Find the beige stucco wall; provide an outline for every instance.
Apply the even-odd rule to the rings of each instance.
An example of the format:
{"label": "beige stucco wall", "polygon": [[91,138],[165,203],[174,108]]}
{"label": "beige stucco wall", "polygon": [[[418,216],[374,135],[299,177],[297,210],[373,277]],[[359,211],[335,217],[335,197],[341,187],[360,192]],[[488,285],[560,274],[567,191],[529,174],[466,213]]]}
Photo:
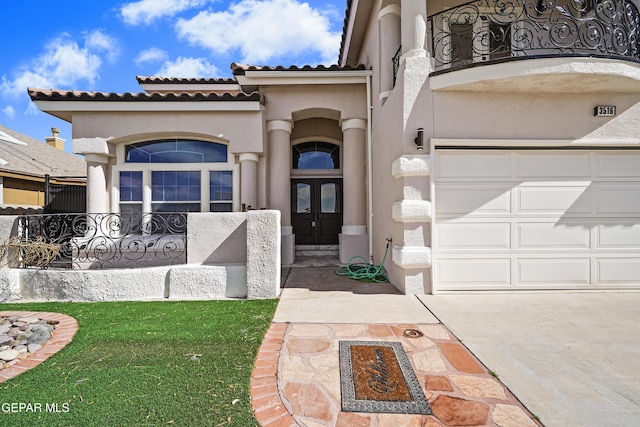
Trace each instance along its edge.
{"label": "beige stucco wall", "polygon": [[[323,117],[338,120],[354,118],[366,118],[367,114],[366,107],[366,93],[364,84],[355,85],[300,85],[267,87],[261,88],[261,93],[267,97],[267,106],[265,113],[265,120],[296,120],[299,115],[300,118]],[[308,114],[303,113],[309,110],[313,110]]]}
{"label": "beige stucco wall", "polygon": [[[434,136],[438,138],[517,139],[601,139],[640,138],[640,105],[637,94],[575,93],[502,93],[480,92],[443,92],[434,94]],[[616,105],[618,114],[614,117],[594,117],[594,109],[595,105]]]}
{"label": "beige stucco wall", "polygon": [[74,139],[99,137],[111,140],[118,138],[122,141],[130,140],[129,136],[134,135],[135,140],[139,140],[143,137],[171,137],[185,133],[207,135],[220,140],[229,142],[231,152],[236,153],[249,152],[262,153],[264,149],[264,127],[261,111],[196,111],[182,112],[178,111],[160,112],[144,112],[115,112],[111,113],[97,112],[90,112],[74,113],[72,133]]}

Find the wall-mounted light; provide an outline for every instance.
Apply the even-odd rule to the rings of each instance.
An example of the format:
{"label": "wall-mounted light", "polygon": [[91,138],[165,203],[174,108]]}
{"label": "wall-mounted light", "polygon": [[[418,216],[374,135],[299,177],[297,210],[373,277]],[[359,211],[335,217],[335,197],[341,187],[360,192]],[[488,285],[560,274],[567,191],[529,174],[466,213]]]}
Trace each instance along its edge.
{"label": "wall-mounted light", "polygon": [[414,138],[414,142],[416,145],[418,150],[423,150],[424,146],[424,132],[423,128],[418,128],[417,131],[417,135],[415,139]]}

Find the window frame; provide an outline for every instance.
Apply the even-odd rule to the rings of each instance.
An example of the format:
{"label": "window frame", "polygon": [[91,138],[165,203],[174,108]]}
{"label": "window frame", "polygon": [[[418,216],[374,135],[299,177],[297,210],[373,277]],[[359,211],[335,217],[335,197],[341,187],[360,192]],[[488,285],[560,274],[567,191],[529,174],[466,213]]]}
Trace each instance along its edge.
{"label": "window frame", "polygon": [[[178,163],[126,163],[126,146],[133,144],[152,141],[142,140],[131,141],[116,146],[116,161],[112,168],[111,178],[112,182],[111,203],[111,211],[120,213],[120,172],[142,172],[142,213],[152,213],[152,171],[200,171],[200,212],[210,212],[211,201],[209,197],[210,181],[209,182],[210,172],[217,171],[232,171],[233,194],[232,207],[233,212],[240,212],[240,167],[236,161],[236,156],[229,151],[229,144],[219,141],[199,138],[191,140],[221,144],[227,146],[227,162]],[[175,138],[158,138],[158,142]],[[189,138],[176,138],[184,140]],[[123,202],[127,204],[132,202]]]}

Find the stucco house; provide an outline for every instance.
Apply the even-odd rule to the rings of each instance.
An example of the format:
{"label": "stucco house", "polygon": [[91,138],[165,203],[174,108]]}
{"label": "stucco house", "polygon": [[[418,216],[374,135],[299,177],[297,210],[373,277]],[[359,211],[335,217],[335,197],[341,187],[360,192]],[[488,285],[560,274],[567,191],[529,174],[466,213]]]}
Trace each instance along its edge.
{"label": "stucco house", "polygon": [[85,156],[88,166],[88,212],[210,212],[272,208],[281,212],[282,264],[293,264],[297,247],[338,248],[341,262],[359,254],[381,263],[388,238],[392,245],[385,265],[391,282],[403,293],[414,294],[469,290],[608,289],[640,288],[640,16],[632,0],[514,0],[510,2],[429,0],[348,0],[338,66],[275,67],[232,64],[234,79],[197,79],[137,77],[144,93],[99,93],[74,90],[30,89],[30,96],[41,110],[72,123],[74,152]]}
{"label": "stucco house", "polygon": [[79,188],[83,191],[85,185],[86,163],[84,159],[64,151],[65,139],[59,138],[57,129],[53,129],[52,135],[42,141],[0,125],[0,213],[21,213],[41,211],[45,205],[52,202],[52,196],[47,200],[47,191],[55,188],[56,194],[62,190]]}

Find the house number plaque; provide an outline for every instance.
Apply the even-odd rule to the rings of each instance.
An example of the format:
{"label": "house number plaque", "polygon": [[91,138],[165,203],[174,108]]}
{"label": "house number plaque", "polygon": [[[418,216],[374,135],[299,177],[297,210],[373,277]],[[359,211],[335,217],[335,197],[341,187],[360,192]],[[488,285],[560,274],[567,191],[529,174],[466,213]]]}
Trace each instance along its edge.
{"label": "house number plaque", "polygon": [[616,106],[608,105],[600,105],[595,107],[594,116],[599,117],[611,117],[616,115]]}

